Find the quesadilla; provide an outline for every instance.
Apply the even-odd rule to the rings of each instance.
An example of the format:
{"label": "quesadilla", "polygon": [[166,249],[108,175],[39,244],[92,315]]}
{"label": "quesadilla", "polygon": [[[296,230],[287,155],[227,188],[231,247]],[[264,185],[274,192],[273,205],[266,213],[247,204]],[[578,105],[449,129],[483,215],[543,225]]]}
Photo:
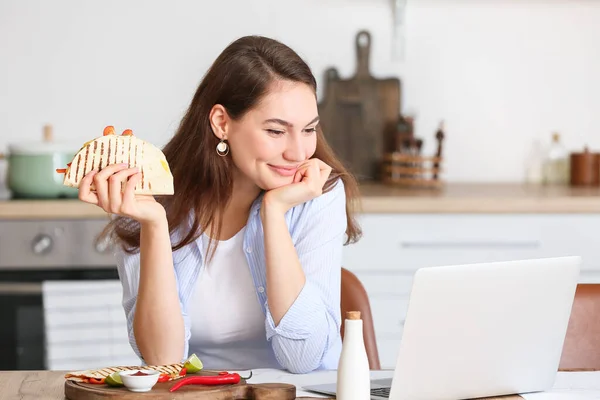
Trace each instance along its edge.
{"label": "quesadilla", "polygon": [[129,366],[111,367],[95,370],[86,370],[70,372],[65,375],[65,379],[69,380],[88,383],[93,380],[102,382],[110,375],[116,372],[128,370],[154,370],[158,371],[162,374],[165,374],[169,376],[171,380],[177,379],[181,377],[179,374],[184,366],[184,363],[155,366]]}
{"label": "quesadilla", "polygon": [[[141,178],[134,190],[134,194],[161,195],[170,195],[174,194],[173,179],[168,163],[164,154],[160,149],[148,142],[134,136],[130,129],[125,130],[121,135],[116,135],[113,126],[107,126],[104,130],[103,135],[85,143],[65,169],[56,169],[60,173],[64,173],[63,185],[78,188],[84,176],[93,170],[101,170],[109,165],[125,163],[131,168],[137,168],[141,174]],[[124,189],[126,182],[124,181],[121,188]]]}

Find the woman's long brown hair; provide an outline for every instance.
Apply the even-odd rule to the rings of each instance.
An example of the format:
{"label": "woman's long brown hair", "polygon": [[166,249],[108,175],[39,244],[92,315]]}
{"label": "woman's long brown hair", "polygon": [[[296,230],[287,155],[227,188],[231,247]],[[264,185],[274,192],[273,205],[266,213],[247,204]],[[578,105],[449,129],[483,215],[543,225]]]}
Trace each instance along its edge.
{"label": "woman's long brown hair", "polygon": [[[232,119],[237,120],[258,104],[274,80],[285,80],[303,83],[310,86],[316,94],[316,81],[308,65],[290,48],[275,40],[258,36],[247,36],[234,41],[221,53],[207,72],[196,91],[191,103],[174,136],[163,149],[174,178],[175,196],[155,196],[165,208],[170,232],[183,228],[182,238],[172,245],[173,252],[194,241],[210,226],[213,236],[220,237],[222,217],[232,194],[233,163],[230,156],[220,157],[215,150],[219,141],[214,135],[209,122],[209,114],[214,104],[221,104]],[[314,156],[332,167],[332,172],[323,192],[329,191],[337,179],[342,179],[345,188],[347,224],[345,245],[357,241],[362,233],[354,218],[354,209],[358,205],[359,191],[354,177],[348,172],[327,143],[322,131],[318,129],[316,150]],[[104,233],[114,236],[126,252],[134,252],[140,247],[140,226],[136,221],[120,216],[110,222]]]}

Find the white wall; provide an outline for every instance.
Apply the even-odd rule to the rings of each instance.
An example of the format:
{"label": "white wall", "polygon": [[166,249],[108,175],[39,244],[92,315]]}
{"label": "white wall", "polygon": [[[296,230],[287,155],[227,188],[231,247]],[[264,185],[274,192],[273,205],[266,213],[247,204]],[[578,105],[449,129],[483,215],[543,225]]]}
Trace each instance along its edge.
{"label": "white wall", "polygon": [[105,125],[112,124],[118,129],[132,128],[137,134],[162,146],[171,136],[198,83],[209,64],[229,42],[244,34],[261,34],[278,38],[293,47],[309,62],[320,83],[324,69],[334,64],[345,77],[354,72],[354,34],[363,27],[373,32],[372,72],[377,76],[401,76],[404,85],[403,110],[417,115],[417,134],[426,138],[426,152],[434,149],[433,133],[440,119],[447,121],[446,179],[450,181],[522,181],[527,153],[534,139],[547,140],[554,129],[562,132],[569,149],[580,149],[586,142],[600,150],[600,1],[453,0],[408,0],[406,20],[406,51],[404,61],[392,57],[392,0],[316,0],[286,1],[268,0],[178,1],[122,0],[87,1],[75,0],[1,0],[0,5],[0,152],[9,142],[41,138],[42,124],[53,123],[57,138],[73,140],[78,144],[100,133]]}

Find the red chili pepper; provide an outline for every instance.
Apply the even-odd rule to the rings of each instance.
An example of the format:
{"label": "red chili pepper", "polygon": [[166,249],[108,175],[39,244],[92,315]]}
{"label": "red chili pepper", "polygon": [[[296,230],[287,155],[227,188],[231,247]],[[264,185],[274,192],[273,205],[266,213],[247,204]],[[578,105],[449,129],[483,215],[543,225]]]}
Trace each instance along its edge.
{"label": "red chili pepper", "polygon": [[170,380],[170,375],[168,374],[163,374],[165,373],[159,375],[158,383],[159,382],[166,382]]}
{"label": "red chili pepper", "polygon": [[89,379],[89,383],[94,384],[104,384],[105,382],[105,378],[100,379],[90,378]]}
{"label": "red chili pepper", "polygon": [[180,372],[179,373],[180,376],[185,376],[187,373],[187,368],[182,368]]}
{"label": "red chili pepper", "polygon": [[235,373],[221,372],[215,376],[191,376],[183,379],[176,383],[170,388],[170,392],[174,392],[183,386],[192,384],[207,385],[216,385],[235,384],[239,383],[241,379],[250,379],[252,375],[252,371],[248,377],[242,378],[239,374]]}

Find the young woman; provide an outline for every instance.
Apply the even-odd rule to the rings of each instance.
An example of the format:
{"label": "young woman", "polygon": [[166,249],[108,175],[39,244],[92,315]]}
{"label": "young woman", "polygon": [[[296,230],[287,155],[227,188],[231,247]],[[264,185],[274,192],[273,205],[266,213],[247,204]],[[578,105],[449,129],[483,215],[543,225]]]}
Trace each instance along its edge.
{"label": "young woman", "polygon": [[[87,175],[80,188],[80,199],[117,216],[107,228],[117,240],[117,265],[124,292],[123,299],[131,346],[146,364],[178,363],[195,352],[209,369],[283,368],[296,373],[336,368],[341,348],[340,282],[342,245],[356,241],[361,234],[351,212],[357,193],[357,185],[328,146],[319,127],[315,79],[306,63],[291,49],[275,40],[253,36],[237,39],[221,53],[202,80],[177,131],[164,150],[174,177],[175,196],[135,196],[132,190],[140,178],[139,172],[124,165],[113,165]],[[121,193],[121,182],[127,180],[126,189]]]}

